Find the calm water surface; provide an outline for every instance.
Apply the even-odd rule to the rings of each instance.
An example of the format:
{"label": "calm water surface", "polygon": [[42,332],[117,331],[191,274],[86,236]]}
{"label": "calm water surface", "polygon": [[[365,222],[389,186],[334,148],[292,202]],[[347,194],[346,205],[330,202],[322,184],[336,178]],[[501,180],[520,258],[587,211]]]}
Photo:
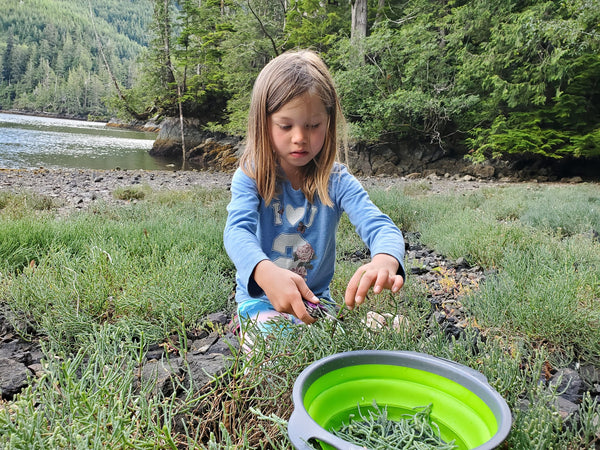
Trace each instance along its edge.
{"label": "calm water surface", "polygon": [[142,169],[146,170],[161,169],[171,170],[175,168],[171,162],[151,157],[148,153],[157,134],[131,131],[106,127],[105,123],[0,113],[0,168],[25,169],[44,167],[49,168],[116,169]]}

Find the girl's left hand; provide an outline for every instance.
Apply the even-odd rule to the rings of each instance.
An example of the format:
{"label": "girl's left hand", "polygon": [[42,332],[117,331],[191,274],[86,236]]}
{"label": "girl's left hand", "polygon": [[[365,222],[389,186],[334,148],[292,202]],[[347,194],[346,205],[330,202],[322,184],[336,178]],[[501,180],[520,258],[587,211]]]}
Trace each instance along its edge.
{"label": "girl's left hand", "polygon": [[373,287],[373,293],[378,294],[385,289],[389,289],[394,293],[398,292],[404,283],[404,278],[400,275],[396,275],[400,264],[393,256],[382,253],[373,256],[372,261],[359,267],[350,280],[345,293],[345,304],[351,309],[363,303],[370,288]]}

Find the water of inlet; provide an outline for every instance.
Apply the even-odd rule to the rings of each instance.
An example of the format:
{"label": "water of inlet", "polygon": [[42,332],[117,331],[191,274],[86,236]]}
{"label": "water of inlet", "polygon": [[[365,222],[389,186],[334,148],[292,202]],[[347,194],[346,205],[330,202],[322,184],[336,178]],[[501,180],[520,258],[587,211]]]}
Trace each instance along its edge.
{"label": "water of inlet", "polygon": [[94,169],[113,169],[174,170],[173,161],[164,161],[153,157],[148,154],[156,137],[156,133],[147,133],[108,127],[105,123],[24,115],[0,113],[0,169],[69,168]]}

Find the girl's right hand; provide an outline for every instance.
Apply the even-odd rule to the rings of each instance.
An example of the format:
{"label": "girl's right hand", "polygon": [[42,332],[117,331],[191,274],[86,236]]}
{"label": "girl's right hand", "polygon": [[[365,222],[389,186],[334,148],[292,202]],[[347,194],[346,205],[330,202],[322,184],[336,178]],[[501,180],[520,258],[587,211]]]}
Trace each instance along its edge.
{"label": "girl's right hand", "polygon": [[319,303],[319,299],[314,294],[307,285],[303,277],[287,269],[280,268],[269,260],[263,260],[257,264],[254,270],[253,275],[255,281],[263,290],[275,309],[279,312],[292,314],[307,324],[315,323],[315,319],[310,316],[303,303],[302,298],[314,303]]}

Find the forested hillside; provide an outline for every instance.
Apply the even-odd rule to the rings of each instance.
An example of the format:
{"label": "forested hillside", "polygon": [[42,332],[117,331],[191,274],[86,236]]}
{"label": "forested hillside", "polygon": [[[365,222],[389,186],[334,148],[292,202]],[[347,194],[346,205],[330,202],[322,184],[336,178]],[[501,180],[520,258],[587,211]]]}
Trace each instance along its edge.
{"label": "forested hillside", "polygon": [[[198,117],[207,128],[243,134],[252,82],[266,62],[288,49],[309,47],[319,51],[333,71],[353,139],[375,142],[418,141],[470,154],[475,160],[517,153],[554,158],[600,156],[600,0],[543,1],[539,0],[181,0],[110,1],[90,0],[94,7],[100,39],[122,92],[119,96],[100,59],[87,0],[0,0],[2,27],[0,50],[2,57],[1,106],[69,113],[81,111],[102,115],[109,111],[104,100],[110,91],[112,104],[122,117],[145,118],[151,114]],[[146,44],[139,67],[130,63]]]}
{"label": "forested hillside", "polygon": [[107,63],[117,80],[126,88],[131,87],[136,77],[135,60],[148,43],[148,28],[152,18],[152,6],[150,0],[125,1],[121,0],[0,0],[0,109],[12,108],[61,114],[107,117],[110,112],[106,101],[116,93],[100,50],[101,45]]}

